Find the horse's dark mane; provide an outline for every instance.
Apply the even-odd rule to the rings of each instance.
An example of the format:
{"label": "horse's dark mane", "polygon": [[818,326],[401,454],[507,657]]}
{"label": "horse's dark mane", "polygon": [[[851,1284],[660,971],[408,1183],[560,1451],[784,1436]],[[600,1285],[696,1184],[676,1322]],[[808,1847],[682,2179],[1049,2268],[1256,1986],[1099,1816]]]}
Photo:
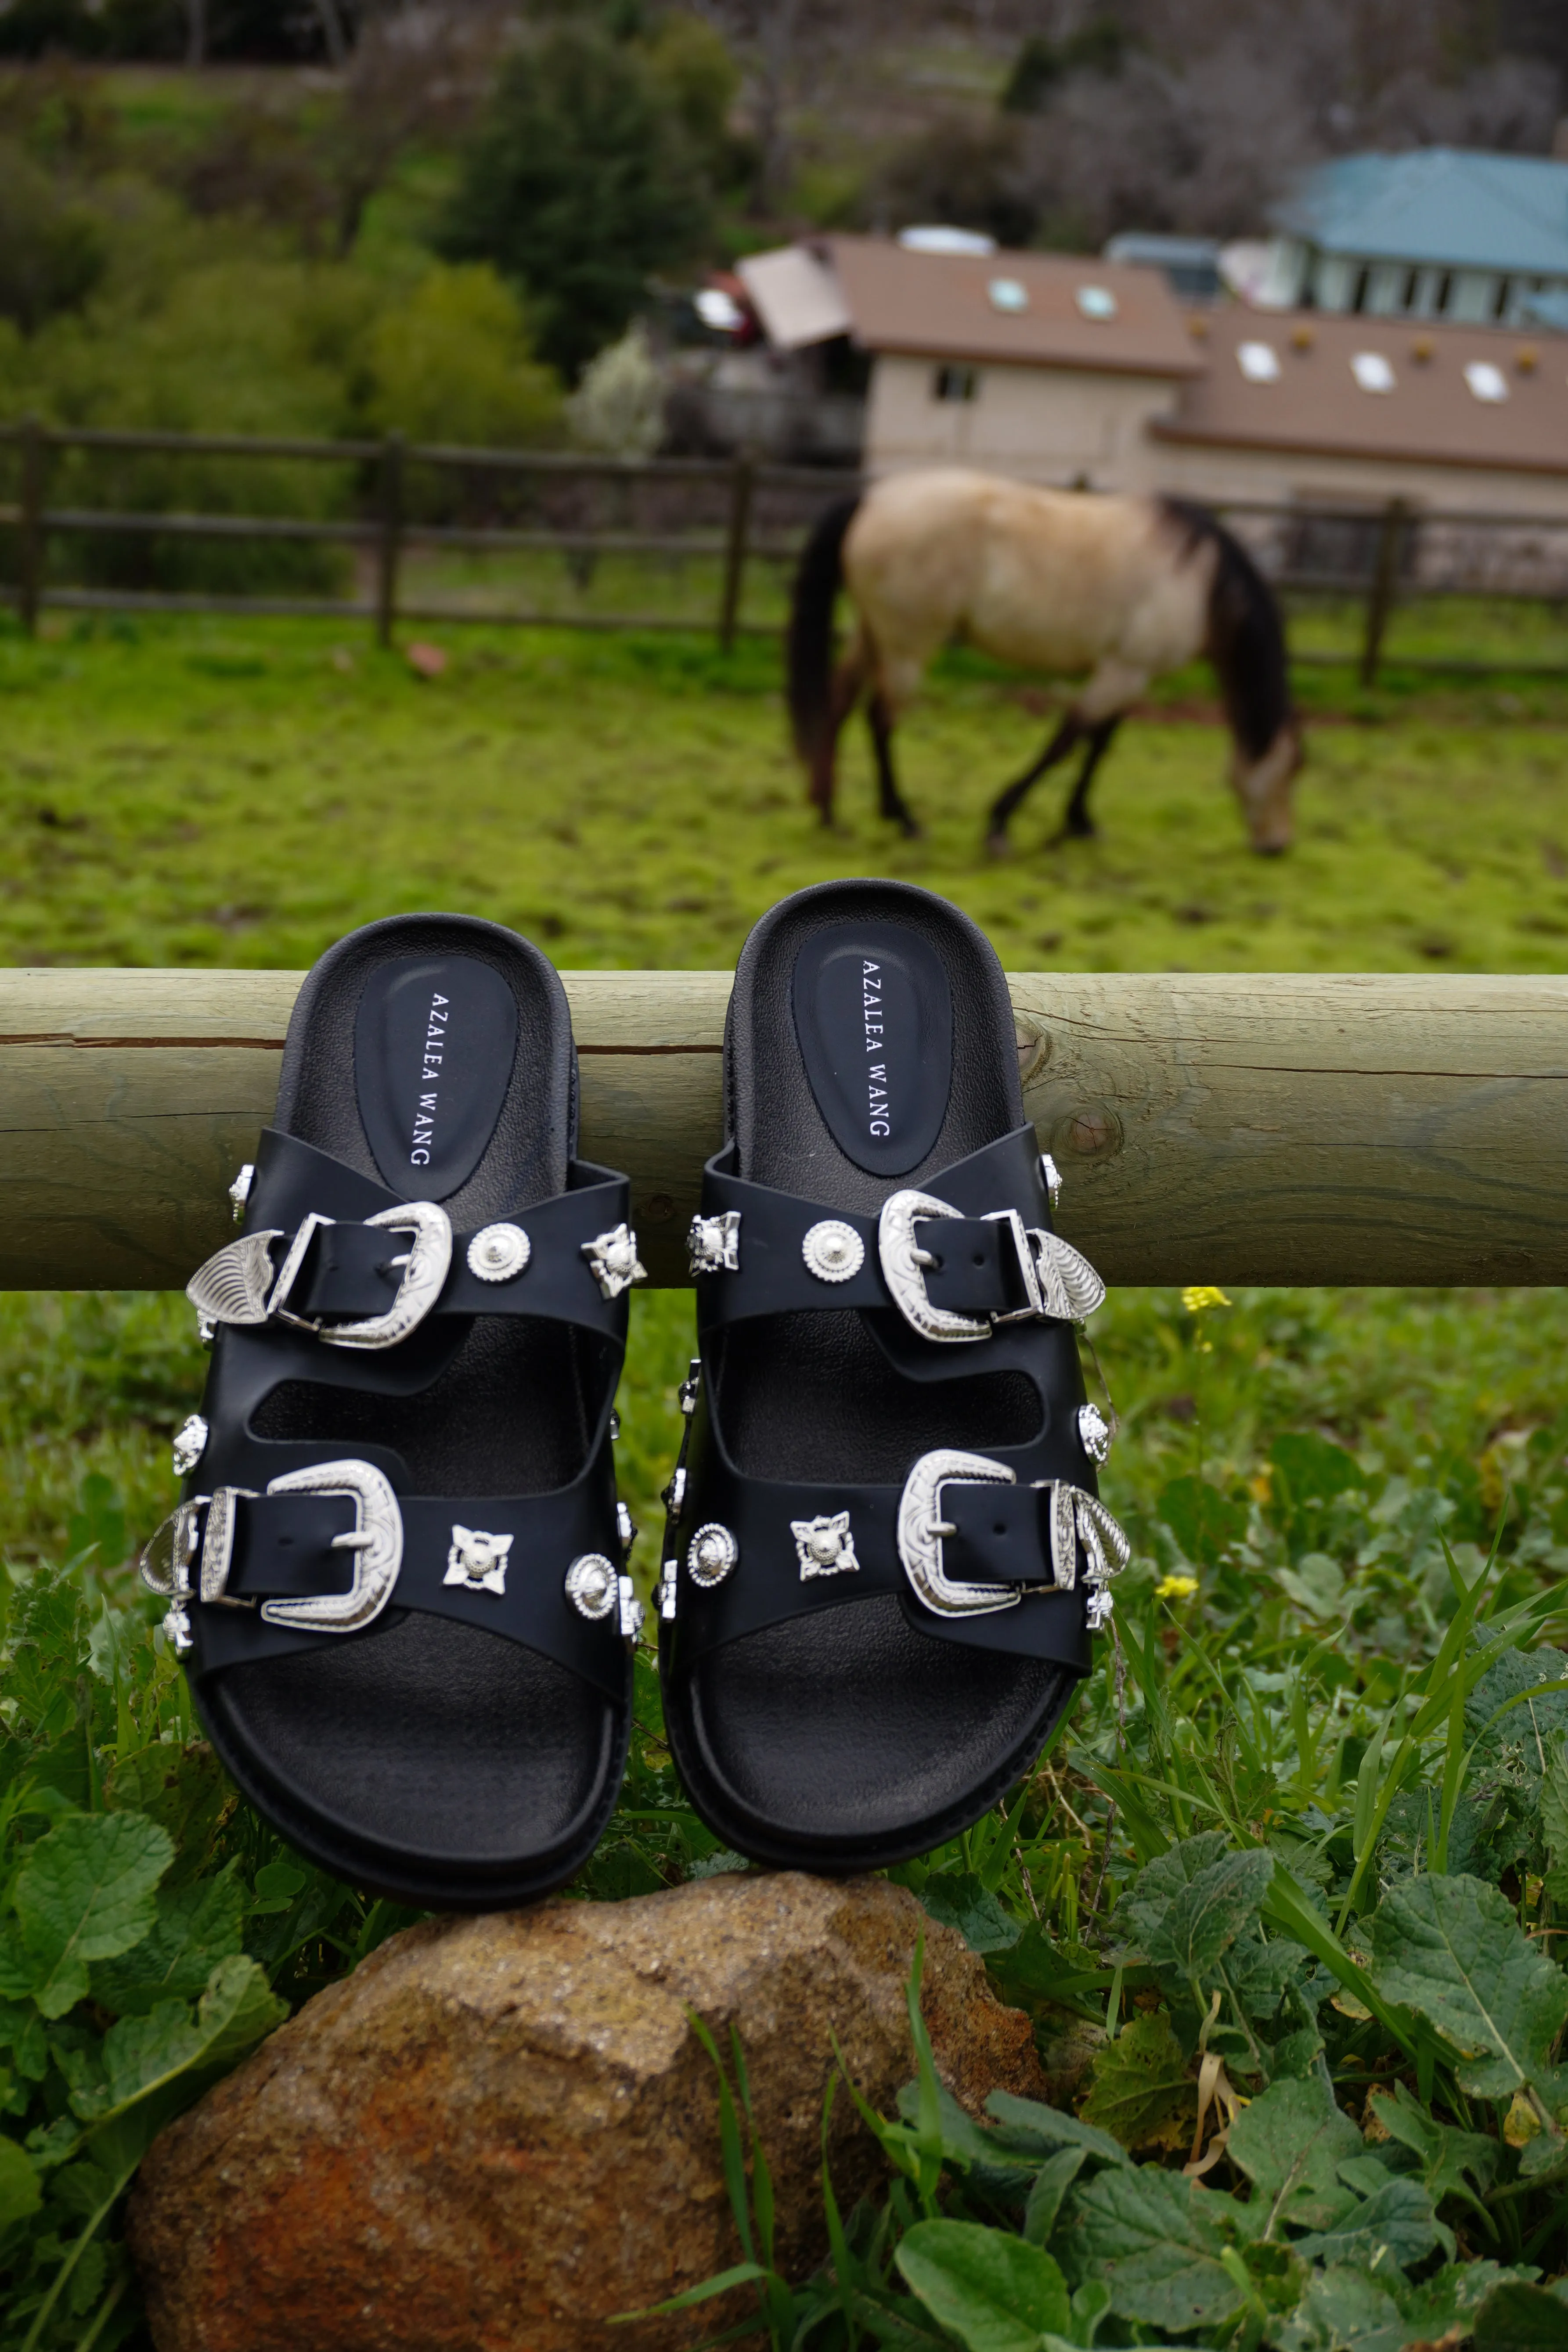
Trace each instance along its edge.
{"label": "horse's dark mane", "polygon": [[843,541],[860,502],[858,496],[835,502],[821,514],[813,528],[801,556],[794,585],[787,646],[788,704],[798,756],[809,763],[816,752],[831,717],[834,609],[841,580]]}
{"label": "horse's dark mane", "polygon": [[1207,653],[1217,673],[1232,731],[1249,760],[1261,759],[1291,715],[1286,642],[1280,613],[1273,593],[1247,549],[1211,512],[1197,504],[1166,496],[1156,503],[1181,539],[1184,554],[1205,543],[1214,545],[1217,558],[1210,593]]}

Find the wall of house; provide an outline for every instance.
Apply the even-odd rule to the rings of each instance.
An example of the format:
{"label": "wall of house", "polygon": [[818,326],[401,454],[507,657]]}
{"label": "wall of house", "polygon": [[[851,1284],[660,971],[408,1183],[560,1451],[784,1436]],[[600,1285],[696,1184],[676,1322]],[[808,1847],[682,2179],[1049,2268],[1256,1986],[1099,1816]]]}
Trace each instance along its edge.
{"label": "wall of house", "polygon": [[1152,439],[1151,481],[1163,490],[1204,500],[1246,499],[1281,504],[1309,501],[1325,505],[1339,498],[1352,505],[1383,506],[1396,495],[1418,509],[1568,519],[1568,470],[1553,475],[1499,468],[1406,461],[1393,457],[1363,458],[1211,446]]}
{"label": "wall of house", "polygon": [[[937,464],[962,464],[1040,481],[1111,489],[1145,488],[1151,479],[1148,425],[1155,417],[1173,414],[1178,389],[1174,380],[1068,369],[1008,364],[962,368],[900,355],[880,355],[875,364],[868,406],[864,461],[870,473],[883,473]],[[942,383],[954,394],[967,379],[970,396],[939,396]]]}

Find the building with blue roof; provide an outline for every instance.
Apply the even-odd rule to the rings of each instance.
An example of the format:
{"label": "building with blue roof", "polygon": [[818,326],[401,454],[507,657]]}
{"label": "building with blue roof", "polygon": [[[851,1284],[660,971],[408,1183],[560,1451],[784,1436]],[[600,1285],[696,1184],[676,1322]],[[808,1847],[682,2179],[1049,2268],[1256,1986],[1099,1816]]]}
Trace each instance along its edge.
{"label": "building with blue roof", "polygon": [[1307,173],[1273,212],[1274,239],[1263,300],[1273,308],[1307,304],[1326,311],[1454,320],[1457,324],[1557,327],[1568,322],[1568,161],[1433,147],[1398,154],[1362,153],[1328,162]]}

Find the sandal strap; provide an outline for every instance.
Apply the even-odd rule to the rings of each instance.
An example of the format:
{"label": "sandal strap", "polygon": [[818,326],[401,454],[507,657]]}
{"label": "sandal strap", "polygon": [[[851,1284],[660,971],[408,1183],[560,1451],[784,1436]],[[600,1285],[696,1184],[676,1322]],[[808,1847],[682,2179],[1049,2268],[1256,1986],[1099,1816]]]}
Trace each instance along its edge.
{"label": "sandal strap", "polygon": [[585,1160],[571,1162],[567,1191],[472,1233],[454,1230],[445,1211],[433,1202],[407,1202],[296,1137],[265,1130],[248,1194],[245,1234],[210,1257],[187,1285],[187,1294],[206,1321],[255,1329],[303,1329],[325,1346],[374,1350],[397,1345],[430,1317],[517,1316],[566,1322],[621,1340],[626,1322],[625,1291],[644,1275],[628,1223],[629,1181]]}
{"label": "sandal strap", "polygon": [[1024,1126],[927,1181],[894,1193],[876,1216],[845,1212],[740,1178],[732,1172],[734,1146],[715,1156],[705,1168],[701,1210],[692,1223],[689,1244],[702,1330],[763,1316],[816,1310],[894,1310],[921,1340],[941,1343],[984,1341],[1015,1322],[1081,1320],[1101,1302],[1105,1287],[1085,1257],[1052,1230],[1049,1183],[1032,1126]]}
{"label": "sandal strap", "polygon": [[386,1610],[416,1610],[501,1634],[569,1667],[613,1696],[625,1684],[625,1643],[640,1631],[641,1611],[624,1570],[613,1495],[597,1464],[568,1487],[527,1496],[434,1497],[400,1495],[387,1472],[392,1456],[308,1460],[256,1487],[224,1486],[184,1501],[143,1554],[142,1578],[173,1603],[164,1625],[177,1652],[194,1651],[197,1676],[367,1633]]}
{"label": "sandal strap", "polygon": [[711,1442],[700,1446],[698,1474],[672,1514],[659,1589],[660,1615],[679,1625],[680,1644],[702,1653],[788,1619],[879,1594],[894,1593],[917,1631],[961,1644],[1053,1661],[1081,1675],[1090,1668],[1089,1636],[1110,1614],[1107,1584],[1129,1557],[1126,1538],[1094,1494],[1065,1478],[1023,1483],[1007,1459],[942,1448],[920,1457],[902,1486],[769,1482],[740,1475]]}

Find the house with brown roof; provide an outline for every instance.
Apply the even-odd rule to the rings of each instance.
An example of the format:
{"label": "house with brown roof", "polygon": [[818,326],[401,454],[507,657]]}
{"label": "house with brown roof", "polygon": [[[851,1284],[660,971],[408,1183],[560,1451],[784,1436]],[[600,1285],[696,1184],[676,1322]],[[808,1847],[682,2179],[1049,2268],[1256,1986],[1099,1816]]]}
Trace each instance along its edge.
{"label": "house with brown roof", "polygon": [[1025,252],[959,253],[912,249],[888,239],[838,236],[741,260],[737,271],[772,349],[795,352],[842,336],[870,361],[862,460],[872,472],[952,461],[1055,481],[1118,479],[1142,446],[1152,420],[1170,411],[1179,387],[1206,364],[1161,272],[1115,263]]}
{"label": "house with brown roof", "polygon": [[1159,271],[1102,259],[1030,253],[912,251],[889,239],[833,236],[742,260],[738,274],[772,352],[782,355],[847,344],[868,367],[862,463],[873,474],[954,461],[1045,482],[1135,491],[1168,491],[1215,501],[1379,503],[1399,494],[1416,506],[1568,516],[1568,340],[1487,325],[1222,306],[1185,312]]}

